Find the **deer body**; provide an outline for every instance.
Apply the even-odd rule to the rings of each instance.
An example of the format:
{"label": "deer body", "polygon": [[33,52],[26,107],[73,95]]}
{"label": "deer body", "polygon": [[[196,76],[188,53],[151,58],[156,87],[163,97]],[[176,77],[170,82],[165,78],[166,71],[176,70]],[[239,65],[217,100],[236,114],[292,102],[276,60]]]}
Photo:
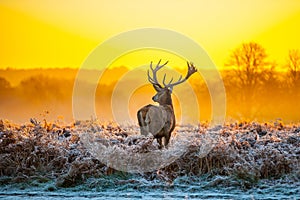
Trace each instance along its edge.
{"label": "deer body", "polygon": [[160,66],[160,60],[155,69],[152,68],[152,61],[150,67],[152,71],[153,76],[151,77],[148,70],[148,80],[153,86],[157,93],[156,95],[152,97],[152,100],[160,104],[157,106],[149,104],[149,105],[143,107],[137,112],[137,116],[140,128],[141,134],[144,135],[152,134],[157,140],[162,149],[162,140],[164,137],[164,144],[165,148],[168,144],[171,136],[171,134],[175,127],[176,122],[173,107],[171,95],[173,86],[177,85],[187,80],[191,75],[197,71],[195,67],[194,67],[192,63],[188,63],[188,73],[184,79],[179,78],[179,79],[176,83],[172,83],[173,78],[168,84],[165,83],[165,79],[166,75],[165,75],[163,80],[164,88],[157,82],[156,72],[168,63],[168,62]]}
{"label": "deer body", "polygon": [[161,105],[157,106],[149,104],[139,110],[137,115],[142,136],[143,135],[147,135],[150,133],[156,138],[161,148],[162,146],[162,138],[166,138],[165,139],[164,145],[166,146],[168,143],[171,136],[171,134],[175,127],[176,122],[174,113],[172,105]]}

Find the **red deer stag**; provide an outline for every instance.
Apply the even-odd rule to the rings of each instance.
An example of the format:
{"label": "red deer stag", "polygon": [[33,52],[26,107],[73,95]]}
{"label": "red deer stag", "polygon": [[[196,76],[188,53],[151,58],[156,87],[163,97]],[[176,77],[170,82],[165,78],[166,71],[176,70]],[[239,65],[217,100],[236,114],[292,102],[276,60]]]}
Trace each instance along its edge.
{"label": "red deer stag", "polygon": [[167,147],[171,134],[175,127],[175,117],[172,102],[171,95],[173,87],[184,82],[193,74],[198,71],[193,64],[187,62],[188,72],[183,80],[181,75],[177,82],[173,83],[172,84],[173,78],[167,84],[165,83],[166,75],[164,73],[163,82],[164,87],[158,83],[157,76],[157,72],[168,63],[168,61],[161,65],[160,66],[161,59],[155,68],[152,67],[152,63],[151,61],[150,68],[152,72],[152,78],[148,69],[148,81],[152,84],[154,88],[157,92],[155,96],[151,97],[153,101],[159,103],[159,106],[152,105],[150,104],[141,108],[137,113],[138,123],[139,121],[140,130],[142,135],[147,135],[150,133],[156,138],[159,144],[159,148],[162,148],[162,138],[164,138],[164,146]]}

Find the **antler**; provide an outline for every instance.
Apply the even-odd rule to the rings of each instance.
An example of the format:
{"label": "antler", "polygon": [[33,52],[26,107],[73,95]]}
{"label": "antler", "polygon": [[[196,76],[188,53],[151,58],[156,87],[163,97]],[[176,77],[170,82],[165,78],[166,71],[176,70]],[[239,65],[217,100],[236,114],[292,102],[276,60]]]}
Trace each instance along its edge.
{"label": "antler", "polygon": [[173,88],[173,86],[180,84],[186,81],[190,76],[196,72],[197,72],[197,70],[193,63],[192,62],[188,63],[190,62],[187,62],[188,67],[188,71],[184,79],[182,79],[182,74],[179,78],[177,82],[173,83],[172,84],[173,79],[172,77],[168,84],[165,83],[166,74],[164,75],[163,82],[164,86],[169,88]]}
{"label": "antler", "polygon": [[[173,86],[180,84],[186,81],[190,76],[196,72],[198,71],[192,62],[187,62],[188,67],[188,71],[184,79],[182,79],[182,74],[179,78],[177,82],[173,83],[172,84],[173,78],[173,76],[167,85],[165,82],[166,78],[166,74],[164,74],[163,81],[163,83],[164,87],[173,89]],[[150,76],[150,74],[149,69],[147,73],[148,77],[148,80],[151,84],[161,86],[158,81],[157,78],[157,74],[156,76],[157,71],[161,69],[163,67],[168,63],[168,61],[161,65],[160,64],[161,60],[159,60],[159,61],[155,68],[152,67],[152,62],[151,60],[150,66],[151,72],[152,70],[153,77]]]}
{"label": "antler", "polygon": [[158,63],[154,69],[153,69],[152,65],[152,61],[151,60],[150,66],[151,72],[152,70],[153,77],[150,76],[150,74],[149,69],[147,73],[148,77],[148,81],[152,84],[154,85],[158,85],[160,86],[160,84],[158,82],[156,74],[158,70],[159,70],[166,65],[169,61],[165,62],[164,64],[160,65],[161,59],[160,59]]}

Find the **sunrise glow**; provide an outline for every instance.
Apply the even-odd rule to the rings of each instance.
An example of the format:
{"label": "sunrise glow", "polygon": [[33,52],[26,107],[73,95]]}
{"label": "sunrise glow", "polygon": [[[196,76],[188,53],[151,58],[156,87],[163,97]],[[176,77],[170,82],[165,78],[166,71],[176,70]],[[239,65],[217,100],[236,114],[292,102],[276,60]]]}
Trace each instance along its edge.
{"label": "sunrise glow", "polygon": [[[5,0],[0,2],[1,34],[0,41],[1,45],[0,49],[1,55],[0,68],[63,68],[67,67],[78,68],[93,49],[107,39],[122,32],[145,27],[154,27],[170,29],[181,33],[191,38],[204,47],[218,67],[222,67],[227,58],[230,51],[242,42],[255,41],[263,45],[272,59],[283,63],[289,49],[299,48],[300,44],[299,36],[300,34],[298,26],[300,21],[300,2],[296,0],[240,1],[236,0],[222,1],[150,1],[90,1],[84,3],[80,1],[39,1],[35,0],[23,1]],[[130,66],[149,61],[144,58],[135,57],[123,59],[121,63],[117,61],[117,65]]]}
{"label": "sunrise glow", "polygon": [[[20,121],[25,121],[32,117],[43,117],[45,109],[50,120],[61,116],[67,121],[74,121],[74,94],[76,82],[82,87],[83,94],[90,89],[89,96],[79,95],[78,107],[84,111],[88,111],[86,117],[90,117],[91,111],[81,104],[88,104],[99,119],[114,121],[113,104],[122,105],[124,115],[136,122],[136,110],[142,106],[153,103],[151,99],[155,92],[147,79],[147,70],[152,60],[155,65],[161,58],[163,62],[168,61],[167,69],[159,74],[159,80],[167,71],[167,81],[176,80],[187,72],[187,61],[194,62],[199,72],[188,81],[190,85],[183,85],[175,88],[173,95],[175,111],[179,124],[181,119],[192,119],[196,121],[210,121],[214,116],[213,112],[219,112],[227,119],[266,121],[281,118],[287,121],[299,121],[298,107],[298,66],[294,67],[295,71],[289,71],[288,64],[289,52],[293,50],[296,61],[300,60],[300,28],[300,0],[243,0],[212,1],[202,0],[181,1],[177,0],[153,1],[136,0],[126,1],[90,0],[86,1],[74,0],[29,0],[25,1],[11,0],[1,0],[0,5],[0,98],[0,117]],[[247,68],[251,63],[243,63],[242,68],[237,67],[238,63],[232,57],[232,53],[244,45],[258,47],[264,56],[252,63],[268,63],[266,65],[252,66],[252,74],[248,74]],[[128,40],[118,40],[120,35],[146,29],[150,30],[163,30],[178,34],[188,40],[178,40],[174,37],[161,37],[150,32],[133,37]],[[145,37],[158,46],[162,44],[170,45],[173,49],[138,46],[145,41]],[[103,50],[101,54],[92,54],[105,44],[112,44],[111,41],[117,41]],[[217,108],[212,105],[221,105],[214,99],[223,100],[222,109]],[[86,70],[81,81],[78,75],[82,69]],[[201,54],[192,47],[190,43],[201,48]],[[216,77],[221,77],[222,82],[214,83]],[[90,103],[82,103],[83,96]],[[187,59],[188,55],[194,55],[193,59]],[[241,69],[241,71],[235,71],[231,69]],[[137,48],[131,50],[131,45]],[[90,87],[92,82],[94,90]],[[193,96],[189,91],[193,91]]]}

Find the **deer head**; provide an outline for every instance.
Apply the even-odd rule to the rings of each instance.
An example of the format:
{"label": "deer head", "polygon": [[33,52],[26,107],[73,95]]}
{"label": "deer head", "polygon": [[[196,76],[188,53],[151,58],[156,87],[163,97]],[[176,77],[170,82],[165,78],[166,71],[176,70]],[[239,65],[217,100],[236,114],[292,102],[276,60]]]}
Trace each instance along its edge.
{"label": "deer head", "polygon": [[150,76],[150,72],[148,69],[148,80],[153,86],[157,93],[156,95],[152,97],[152,100],[159,103],[161,105],[171,105],[172,107],[172,101],[171,97],[172,91],[174,86],[178,85],[186,81],[193,73],[197,72],[197,70],[193,64],[194,63],[188,62],[187,61],[188,71],[186,75],[182,80],[182,74],[177,81],[173,83],[173,77],[167,84],[166,81],[166,74],[164,74],[163,81],[163,86],[158,82],[157,77],[157,72],[162,68],[167,65],[168,61],[161,65],[160,64],[161,60],[159,60],[159,61],[155,68],[153,68],[152,63],[151,61],[150,65],[150,69],[152,72],[152,77]]}

